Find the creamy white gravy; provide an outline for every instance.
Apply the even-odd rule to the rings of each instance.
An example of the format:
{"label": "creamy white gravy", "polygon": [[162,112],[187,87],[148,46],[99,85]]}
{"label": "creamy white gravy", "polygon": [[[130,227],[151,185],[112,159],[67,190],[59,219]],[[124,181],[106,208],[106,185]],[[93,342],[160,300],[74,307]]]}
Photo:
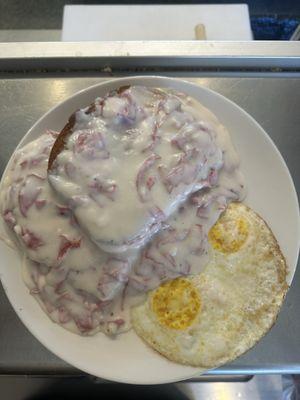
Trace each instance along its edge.
{"label": "creamy white gravy", "polygon": [[[47,164],[50,151],[57,134],[50,131],[16,152],[10,169],[4,178],[0,195],[1,213],[8,229],[24,254],[23,275],[25,282],[50,318],[67,329],[86,336],[101,331],[111,336],[130,329],[129,307],[142,301],[147,291],[156,287],[165,280],[202,271],[207,261],[207,233],[229,201],[242,199],[244,195],[244,182],[239,170],[239,161],[226,130],[209,111],[187,96],[173,91],[133,87],[127,93],[96,100],[96,112],[87,116],[84,109],[78,112],[75,133],[70,137],[66,151],[62,152],[50,177],[51,187],[47,179]],[[156,132],[160,139],[151,137],[155,123],[160,125]],[[89,190],[94,181],[97,191]],[[109,152],[105,156],[98,158],[101,152]],[[147,186],[150,178],[156,183]],[[133,128],[133,115],[137,121]]]}
{"label": "creamy white gravy", "polygon": [[76,112],[76,123],[63,151],[58,155],[48,177],[53,187],[71,207],[80,225],[100,248],[112,252],[120,252],[132,248],[138,248],[147,242],[152,235],[160,229],[162,222],[166,220],[191,193],[210,185],[211,178],[222,167],[223,161],[221,148],[216,145],[217,128],[208,122],[213,118],[207,118],[208,111],[194,100],[174,91],[133,86],[121,93],[115,93],[96,100],[94,111],[88,114],[83,110]]}

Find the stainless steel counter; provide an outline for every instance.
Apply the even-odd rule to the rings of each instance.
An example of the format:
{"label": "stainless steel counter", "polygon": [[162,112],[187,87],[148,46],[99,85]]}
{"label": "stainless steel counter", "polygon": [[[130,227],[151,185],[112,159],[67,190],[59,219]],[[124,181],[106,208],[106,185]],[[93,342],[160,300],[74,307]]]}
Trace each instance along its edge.
{"label": "stainless steel counter", "polygon": [[[299,194],[300,188],[300,166],[299,162],[300,150],[300,80],[283,76],[279,78],[216,78],[206,77],[189,79],[199,84],[206,86],[224,95],[241,106],[263,126],[278,147],[286,161]],[[2,172],[9,157],[17,143],[35,121],[52,106],[66,98],[78,90],[99,82],[104,78],[89,77],[85,76],[68,78],[55,76],[36,79],[0,79],[0,171]],[[209,373],[211,374],[242,374],[273,373],[300,373],[300,270],[299,265],[295,278],[277,322],[270,332],[249,352],[232,363]],[[0,374],[80,374],[75,369],[56,357],[43,347],[26,329],[19,320],[9,303],[1,286],[0,293]]]}

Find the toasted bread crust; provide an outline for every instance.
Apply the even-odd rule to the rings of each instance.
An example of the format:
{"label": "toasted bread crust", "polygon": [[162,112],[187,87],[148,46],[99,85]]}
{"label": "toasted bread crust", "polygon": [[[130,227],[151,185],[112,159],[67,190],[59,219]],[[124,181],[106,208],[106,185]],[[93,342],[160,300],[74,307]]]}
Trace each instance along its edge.
{"label": "toasted bread crust", "polygon": [[64,148],[67,140],[70,135],[72,134],[72,130],[75,124],[75,119],[76,121],[75,114],[77,113],[73,113],[69,119],[67,123],[61,131],[58,136],[54,143],[54,144],[51,150],[48,162],[48,171],[51,170],[53,163],[56,158]]}
{"label": "toasted bread crust", "polygon": [[[63,150],[69,137],[73,132],[73,128],[75,124],[76,120],[76,110],[69,118],[68,122],[63,128],[59,134],[51,150],[48,163],[48,171],[50,171],[56,158]],[[85,112],[87,114],[92,114],[96,109],[96,105],[94,101],[87,109]],[[129,88],[130,88],[130,84],[119,88],[115,91],[110,92],[109,95],[116,92],[120,94]]]}

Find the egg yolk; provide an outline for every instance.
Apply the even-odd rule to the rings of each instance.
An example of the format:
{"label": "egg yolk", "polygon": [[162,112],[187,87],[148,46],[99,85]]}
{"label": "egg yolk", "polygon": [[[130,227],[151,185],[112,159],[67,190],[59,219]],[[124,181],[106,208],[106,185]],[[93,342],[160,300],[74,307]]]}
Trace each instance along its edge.
{"label": "egg yolk", "polygon": [[233,253],[238,251],[245,242],[248,236],[249,230],[249,225],[247,221],[242,217],[234,218],[227,213],[222,215],[216,223],[210,230],[208,236],[210,242],[214,249],[218,250],[224,253]]}
{"label": "egg yolk", "polygon": [[161,324],[173,329],[182,330],[190,326],[193,322],[200,309],[201,303],[199,294],[196,288],[192,284],[191,282],[183,278],[177,278],[177,279],[169,281],[163,284],[157,289],[155,291],[152,296],[152,308],[158,319]]}

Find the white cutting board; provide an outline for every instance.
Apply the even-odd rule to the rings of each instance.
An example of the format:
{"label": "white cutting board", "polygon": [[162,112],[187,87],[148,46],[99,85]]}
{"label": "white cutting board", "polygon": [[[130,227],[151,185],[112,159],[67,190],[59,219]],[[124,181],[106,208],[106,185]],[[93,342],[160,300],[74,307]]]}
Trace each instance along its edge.
{"label": "white cutting board", "polygon": [[115,5],[111,6],[105,5],[68,5],[64,6],[62,41],[88,41],[111,40],[115,41],[122,40],[191,40],[195,39],[194,27],[198,24],[205,24],[206,40],[252,40],[248,6],[244,4],[231,4],[227,5]]}

